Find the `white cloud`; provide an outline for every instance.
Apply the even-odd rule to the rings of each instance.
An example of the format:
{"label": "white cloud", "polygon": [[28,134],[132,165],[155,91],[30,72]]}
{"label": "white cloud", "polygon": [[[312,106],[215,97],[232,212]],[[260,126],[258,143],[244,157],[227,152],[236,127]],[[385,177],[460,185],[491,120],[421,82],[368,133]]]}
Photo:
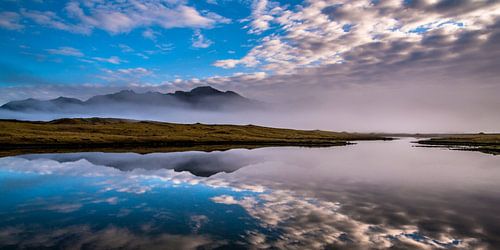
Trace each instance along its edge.
{"label": "white cloud", "polygon": [[63,55],[68,56],[83,57],[84,55],[81,51],[75,48],[71,47],[60,47],[56,49],[47,49],[47,53],[48,52],[51,54]]}
{"label": "white cloud", "polygon": [[255,72],[251,73],[237,73],[233,74],[233,77],[237,79],[245,81],[256,80],[262,80],[266,78],[267,77],[267,73],[265,72]]}
{"label": "white cloud", "polygon": [[0,12],[0,27],[11,30],[19,30],[25,28],[23,27],[25,26],[20,23],[21,18],[20,15],[14,12],[4,11],[5,12]]}
{"label": "white cloud", "polygon": [[125,61],[116,56],[112,56],[108,58],[98,57],[92,57],[92,59],[93,59],[100,62],[105,62],[113,64],[120,64],[124,62],[126,62]]}
{"label": "white cloud", "polygon": [[139,67],[135,68],[125,68],[114,70],[107,69],[103,69],[101,70],[105,73],[97,76],[97,77],[104,80],[111,82],[129,82],[127,83],[136,85],[137,82],[141,79],[148,76],[152,76],[154,72],[148,69],[142,67]]}
{"label": "white cloud", "polygon": [[[83,4],[77,1],[71,1],[67,3],[64,9],[67,19],[63,18],[55,13],[48,11],[43,12],[24,9],[21,10],[21,15],[32,20],[37,23],[43,25],[53,28],[76,33],[90,34],[93,29],[102,29],[112,34],[125,33],[137,28],[157,26],[165,29],[176,28],[210,28],[219,23],[228,23],[230,20],[212,12],[201,13],[193,7],[185,5],[183,2],[171,1],[164,2],[151,0],[139,2],[135,1],[122,1],[114,3],[108,2],[86,2]],[[155,34],[147,31],[143,34],[150,39]]]}
{"label": "white cloud", "polygon": [[122,52],[127,53],[134,52],[134,49],[129,46],[125,44],[119,44],[117,45],[119,49],[120,48]]}
{"label": "white cloud", "polygon": [[114,176],[120,174],[119,170],[111,168],[103,168],[103,166],[95,165],[85,160],[80,160],[72,162],[62,163],[53,160],[43,159],[39,159],[32,161],[15,157],[7,157],[0,160],[2,163],[2,169],[7,170],[26,173],[35,173],[43,175],[50,175],[54,174],[76,176]]}
{"label": "white cloud", "polygon": [[174,48],[173,44],[169,43],[158,43],[153,46],[157,49],[149,50],[145,50],[144,53],[151,55],[160,54],[164,54],[168,53],[174,49]]}
{"label": "white cloud", "polygon": [[155,31],[151,29],[147,29],[143,31],[142,34],[143,37],[154,41],[155,39],[156,41],[157,36],[157,32],[155,32]]}
{"label": "white cloud", "polygon": [[232,59],[228,59],[224,60],[219,60],[215,62],[214,63],[213,65],[217,67],[219,67],[227,69],[236,67],[240,62],[240,60]]}
{"label": "white cloud", "polygon": [[248,55],[241,59],[232,59],[218,60],[212,64],[215,66],[227,69],[233,68],[239,65],[243,65],[249,67],[253,67],[258,66],[259,62],[256,57],[249,55]]}
{"label": "white cloud", "polygon": [[124,74],[138,74],[145,75],[152,74],[152,71],[146,69],[141,67],[137,67],[139,68],[134,68],[118,69],[117,71]]}
{"label": "white cloud", "polygon": [[239,200],[238,202],[233,196],[227,195],[222,195],[220,196],[212,197],[211,200],[216,203],[227,204],[225,205],[239,204]]}
{"label": "white cloud", "polygon": [[[402,243],[410,245],[417,249],[429,249],[440,248],[444,245],[451,244],[457,239],[444,232],[436,239],[423,235],[418,239],[410,236],[420,229],[414,224],[395,226],[380,224],[369,224],[358,220],[338,211],[342,204],[316,199],[309,199],[295,194],[291,191],[285,190],[275,190],[257,196],[248,196],[238,199],[229,195],[216,196],[211,198],[212,202],[229,205],[239,205],[260,222],[262,226],[271,230],[278,230],[282,233],[275,240],[257,232],[248,232],[248,238],[255,248],[260,249],[268,248],[307,249],[324,249],[330,246],[337,248],[351,247],[363,249],[375,248],[382,249],[397,247]],[[460,244],[455,246],[460,249],[467,249],[478,243],[477,239],[471,238],[460,239]]]}
{"label": "white cloud", "polygon": [[249,32],[259,34],[264,31],[268,29],[269,29],[270,24],[268,23],[273,20],[273,16],[269,14],[267,10],[269,2],[268,0],[254,0],[252,6],[252,20],[250,24],[251,28]]}
{"label": "white cloud", "polygon": [[[445,37],[444,41],[451,45],[456,42],[461,42],[460,37],[467,32],[487,33],[488,28],[500,17],[500,3],[489,1],[464,1],[452,6],[445,5],[440,2],[422,2],[417,6],[412,6],[401,1],[381,1],[377,3],[372,1],[360,0],[346,2],[342,1],[326,0],[309,1],[299,8],[285,10],[278,6],[270,9],[268,0],[254,0],[251,28],[250,32],[259,33],[268,29],[271,21],[279,27],[279,31],[265,37],[243,58],[216,61],[213,65],[224,68],[232,68],[239,64],[248,67],[256,67],[281,73],[290,73],[301,68],[312,68],[343,63],[350,61],[354,64],[392,63],[389,61],[385,62],[378,56],[383,54],[358,53],[354,57],[349,53],[356,53],[365,46],[378,46],[378,50],[395,56],[394,60],[403,60],[415,52],[420,53],[444,47],[440,44],[421,45],[433,34]],[[448,56],[453,56],[450,52]]]}
{"label": "white cloud", "polygon": [[20,10],[21,16],[30,19],[38,24],[53,28],[70,32],[75,33],[88,34],[92,32],[92,27],[86,24],[76,24],[70,23],[60,17],[56,13],[49,11],[38,11],[22,9]]}
{"label": "white cloud", "polygon": [[197,29],[194,33],[191,42],[192,40],[192,46],[195,48],[206,48],[210,47],[213,43],[212,41],[204,37],[204,35],[198,30]]}
{"label": "white cloud", "polygon": [[232,22],[232,20],[228,18],[222,16],[216,13],[212,12],[208,12],[204,11],[206,12],[205,17],[209,18],[209,19],[213,20],[217,23],[222,24],[228,24]]}

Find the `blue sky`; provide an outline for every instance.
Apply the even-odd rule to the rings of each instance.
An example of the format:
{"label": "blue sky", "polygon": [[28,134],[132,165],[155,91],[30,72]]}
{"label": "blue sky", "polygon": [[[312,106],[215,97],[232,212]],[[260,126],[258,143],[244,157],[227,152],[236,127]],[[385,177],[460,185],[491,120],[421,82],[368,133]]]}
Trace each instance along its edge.
{"label": "blue sky", "polygon": [[[383,43],[385,52],[399,56],[393,60],[404,61],[436,49],[446,49],[446,44],[430,43],[423,47],[415,46],[435,36],[451,38],[446,41],[453,45],[464,31],[478,31],[492,24],[498,5],[487,1],[475,3],[463,2],[452,4],[448,0],[434,1],[413,1],[397,0],[383,1],[361,0],[352,1],[330,0],[289,1],[271,0],[217,0],[195,1],[182,0],[112,1],[78,0],[63,1],[47,0],[24,0],[20,1],[1,1],[0,6],[0,28],[2,57],[0,61],[0,87],[35,85],[163,85],[183,81],[189,85],[205,79],[257,74],[257,79],[274,75],[301,74],[300,69],[315,69],[350,63],[355,67],[369,62],[376,63],[381,60],[380,55],[358,52],[372,45]],[[402,48],[392,43],[410,44]],[[350,68],[346,71],[358,71]]]}
{"label": "blue sky", "polygon": [[[266,33],[249,32],[249,18],[252,12],[252,1],[151,1],[143,13],[131,1],[118,7],[114,4],[93,4],[86,7],[87,1],[26,1],[1,1],[0,6],[5,19],[12,12],[15,17],[5,21],[0,33],[1,38],[0,86],[11,86],[31,84],[83,84],[128,82],[131,78],[138,81],[154,84],[177,79],[205,78],[216,75],[224,76],[249,70],[242,67],[228,69],[212,66],[216,60],[243,57]],[[165,20],[160,17],[153,17],[151,21],[131,20],[122,20],[117,17],[108,19],[98,14],[99,9],[107,15],[118,8],[129,15],[144,15],[138,19],[149,17],[154,8],[161,8],[165,11],[181,12],[180,8],[188,8],[193,12],[188,15],[194,16],[192,21]],[[95,18],[87,23],[80,17],[75,17],[75,11],[70,10],[70,4],[79,8],[85,16]],[[113,72],[128,72],[127,70],[138,73],[132,75],[116,74]],[[178,19],[190,18],[182,15]],[[127,24],[119,24],[120,20]]]}

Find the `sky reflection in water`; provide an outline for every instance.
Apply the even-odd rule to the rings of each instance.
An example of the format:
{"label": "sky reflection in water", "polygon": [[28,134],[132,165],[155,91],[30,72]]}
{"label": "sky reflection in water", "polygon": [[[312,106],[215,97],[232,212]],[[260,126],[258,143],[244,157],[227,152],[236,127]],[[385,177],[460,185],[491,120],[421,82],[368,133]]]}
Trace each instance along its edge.
{"label": "sky reflection in water", "polygon": [[405,139],[391,142],[362,142],[354,146],[326,148],[267,148],[251,150],[238,149],[222,152],[196,152],[141,154],[98,153],[44,154],[0,158],[0,247],[5,248],[100,248],[191,249],[199,247],[212,248],[276,248],[319,249],[327,247],[360,248],[406,247],[427,249],[434,248],[460,248],[495,247],[500,245],[500,218],[496,210],[500,205],[500,157],[475,152],[453,151],[434,148],[416,148]]}

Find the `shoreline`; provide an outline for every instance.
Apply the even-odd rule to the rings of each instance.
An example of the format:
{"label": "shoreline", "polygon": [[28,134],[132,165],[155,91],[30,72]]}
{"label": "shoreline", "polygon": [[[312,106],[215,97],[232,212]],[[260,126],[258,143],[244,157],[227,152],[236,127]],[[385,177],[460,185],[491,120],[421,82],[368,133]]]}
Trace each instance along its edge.
{"label": "shoreline", "polygon": [[446,148],[452,150],[472,151],[476,151],[488,154],[496,155],[500,155],[500,134],[470,134],[468,135],[459,135],[455,136],[445,137],[432,138],[423,140],[419,140],[414,143],[418,144],[421,147],[435,147]]}
{"label": "shoreline", "polygon": [[0,155],[15,155],[21,152],[27,153],[36,152],[71,152],[95,150],[145,152],[162,152],[185,151],[189,149],[200,149],[204,150],[242,148],[251,148],[281,146],[316,147],[342,146],[352,144],[351,141],[366,140],[392,140],[392,138],[374,134],[366,134],[324,131],[316,130],[300,130],[266,127],[251,125],[224,125],[190,124],[180,124],[150,121],[143,121],[106,118],[66,118],[46,122],[34,121],[0,120]]}

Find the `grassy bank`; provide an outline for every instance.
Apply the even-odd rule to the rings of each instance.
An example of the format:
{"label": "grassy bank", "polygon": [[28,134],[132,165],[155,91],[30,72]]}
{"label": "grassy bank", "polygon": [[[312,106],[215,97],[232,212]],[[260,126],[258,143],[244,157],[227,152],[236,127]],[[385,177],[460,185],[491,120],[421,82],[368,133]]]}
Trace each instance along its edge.
{"label": "grassy bank", "polygon": [[388,138],[376,135],[366,134],[341,133],[315,130],[311,131],[273,128],[250,125],[217,125],[195,124],[180,124],[146,121],[141,121],[105,118],[77,118],[73,119],[61,119],[48,122],[34,122],[10,120],[0,120],[0,155],[35,152],[62,151],[85,151],[92,150],[113,151],[121,151],[162,152],[174,149],[199,148],[207,148],[226,149],[238,147],[287,146],[324,146],[345,145],[354,140],[379,140]]}
{"label": "grassy bank", "polygon": [[478,151],[482,152],[496,155],[500,154],[500,134],[488,134],[480,133],[478,134],[452,135],[443,137],[440,137],[423,140],[419,140],[418,143],[423,145],[436,146],[446,147],[451,149],[464,150],[469,150]]}

